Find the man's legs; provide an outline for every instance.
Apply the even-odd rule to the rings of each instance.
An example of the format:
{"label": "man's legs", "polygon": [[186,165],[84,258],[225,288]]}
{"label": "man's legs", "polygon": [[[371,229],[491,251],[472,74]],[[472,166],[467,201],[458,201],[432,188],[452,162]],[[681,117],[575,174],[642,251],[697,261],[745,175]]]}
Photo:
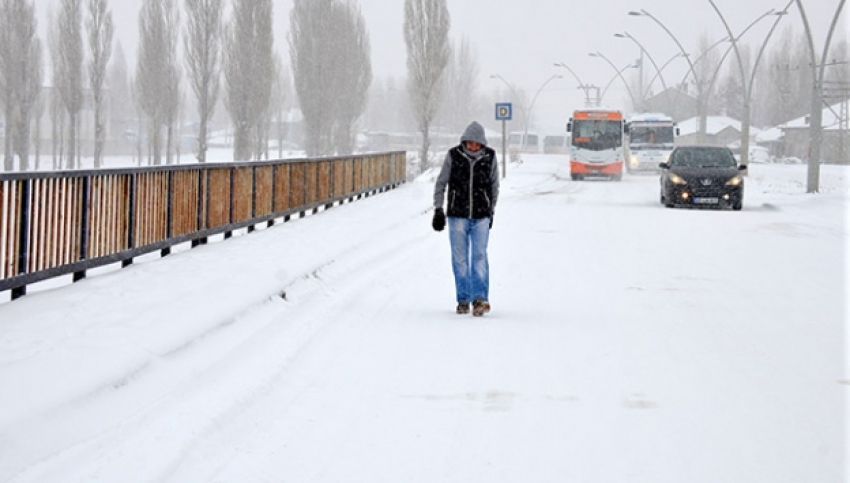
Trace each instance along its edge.
{"label": "man's legs", "polygon": [[450,244],[452,256],[452,264],[456,287],[457,303],[467,303],[472,302],[470,265],[469,260],[470,247],[469,240],[470,220],[464,218],[448,217],[447,219],[449,228]]}
{"label": "man's legs", "polygon": [[468,220],[470,223],[469,237],[471,245],[471,291],[472,301],[479,300],[489,301],[489,271],[488,252],[489,230],[489,218],[475,220]]}

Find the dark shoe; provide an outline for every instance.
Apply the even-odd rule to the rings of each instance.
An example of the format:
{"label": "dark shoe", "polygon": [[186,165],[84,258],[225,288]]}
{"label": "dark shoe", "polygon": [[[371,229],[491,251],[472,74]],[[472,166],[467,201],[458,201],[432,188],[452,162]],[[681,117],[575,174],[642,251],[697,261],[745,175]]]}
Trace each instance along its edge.
{"label": "dark shoe", "polygon": [[461,302],[457,304],[456,313],[459,314],[468,314],[470,310],[470,304],[467,302]]}
{"label": "dark shoe", "polygon": [[473,316],[479,317],[490,311],[490,305],[488,301],[480,299],[473,302]]}

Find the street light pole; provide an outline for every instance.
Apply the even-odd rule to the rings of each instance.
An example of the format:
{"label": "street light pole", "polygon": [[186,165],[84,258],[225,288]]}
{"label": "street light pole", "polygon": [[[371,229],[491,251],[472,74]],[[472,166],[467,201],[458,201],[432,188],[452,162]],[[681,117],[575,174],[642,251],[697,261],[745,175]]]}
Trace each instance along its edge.
{"label": "street light pole", "polygon": [[661,66],[657,73],[650,79],[643,94],[644,99],[648,96],[652,85],[656,79],[661,79],[665,94],[666,106],[670,112],[662,111],[671,116],[671,117],[675,116],[677,102],[675,101],[671,103],[670,98],[669,91],[664,82],[662,74],[663,70],[675,59],[683,56],[681,52],[675,54],[663,64]]}
{"label": "street light pole", "polygon": [[[528,112],[529,118],[539,95],[548,83],[555,79],[560,79],[564,76],[556,74],[548,78],[538,89],[535,93],[529,106]],[[524,145],[527,141],[526,140],[530,119],[526,118],[524,126],[524,130],[523,141]]]}
{"label": "street light pole", "polygon": [[593,103],[590,96],[590,89],[596,89],[598,93],[598,87],[593,85],[585,84],[573,70],[569,66],[562,62],[560,63],[554,63],[555,66],[564,68],[575,78],[578,83],[578,87],[576,88],[583,90],[585,93],[585,101],[586,107],[591,107]]}
{"label": "street light pole", "polygon": [[707,104],[700,80],[697,75],[694,65],[691,61],[682,45],[672,32],[659,20],[654,16],[642,8],[639,12],[635,11],[627,12],[631,16],[645,16],[651,19],[664,30],[675,43],[685,57],[689,65],[689,71],[694,77],[698,93],[699,140],[702,143],[706,132],[706,104]]}
{"label": "street light pole", "polygon": [[614,70],[623,82],[632,101],[633,106],[638,107],[634,96],[628,84],[628,83],[622,75],[621,71],[605,56],[598,52],[592,52],[587,55],[593,57],[597,57],[601,58],[607,62]]}
{"label": "street light pole", "polygon": [[637,66],[633,64],[628,64],[620,69],[608,82],[602,90],[600,97],[600,103],[604,97],[608,89],[612,83],[616,80],[618,76],[622,78],[622,72],[629,68],[636,68]]}
{"label": "street light pole", "polygon": [[637,45],[641,52],[640,81],[641,79],[640,92],[640,99],[641,103],[640,110],[644,110],[645,97],[651,82],[647,86],[646,91],[643,86],[643,55],[645,54],[652,64],[656,71],[656,76],[652,79],[659,78],[666,93],[667,89],[667,85],[662,75],[661,77],[661,70],[655,60],[639,41],[633,36],[627,32],[622,33],[615,33],[614,36],[618,38],[625,38],[630,40]]}
{"label": "street light pole", "polygon": [[733,34],[729,25],[725,18],[720,11],[713,0],[708,0],[721,20],[727,31],[737,58],[741,77],[742,86],[744,90],[744,112],[742,122],[740,157],[740,164],[747,165],[749,161],[749,150],[751,114],[751,96],[756,72],[760,60],[766,46],[776,27],[794,0],[790,0],[783,11],[776,12],[772,9],[751,23],[751,26],[770,14],[778,16],[767,35],[760,49],[753,66],[752,73],[748,80],[746,74],[743,59],[737,46],[740,35],[736,38]]}
{"label": "street light pole", "polygon": [[830,43],[842,9],[846,0],[840,0],[827,35],[820,64],[818,64],[812,34],[805,11],[800,0],[796,1],[805,29],[809,46],[813,82],[811,103],[809,155],[807,166],[807,193],[819,192],[820,164],[822,135],[823,85],[827,57]]}

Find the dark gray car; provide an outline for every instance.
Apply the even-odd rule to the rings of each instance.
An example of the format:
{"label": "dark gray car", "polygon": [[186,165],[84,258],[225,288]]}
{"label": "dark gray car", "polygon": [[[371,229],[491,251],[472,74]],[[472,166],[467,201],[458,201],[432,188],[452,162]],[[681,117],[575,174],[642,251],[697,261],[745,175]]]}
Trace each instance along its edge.
{"label": "dark gray car", "polygon": [[739,166],[731,150],[727,147],[694,145],[695,146],[678,146],[672,151],[668,162],[658,165],[661,169],[660,186],[660,202],[670,208],[679,205],[695,207],[708,207],[721,208],[730,207],[734,210],[742,210],[744,187],[743,171],[747,166]]}

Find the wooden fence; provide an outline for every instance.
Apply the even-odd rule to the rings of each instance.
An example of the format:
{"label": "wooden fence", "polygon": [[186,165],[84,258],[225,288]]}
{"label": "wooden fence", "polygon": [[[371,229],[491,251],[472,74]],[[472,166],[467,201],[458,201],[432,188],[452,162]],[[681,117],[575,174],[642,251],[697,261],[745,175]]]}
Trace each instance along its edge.
{"label": "wooden fence", "polygon": [[397,187],[406,180],[406,156],[403,151],[359,156],[238,163],[198,164],[161,167],[54,172],[0,173],[0,292],[11,290],[12,300],[25,295],[27,285],[61,275],[74,274],[73,281],[83,279],[88,269],[118,262],[127,267],[137,256],[159,250],[166,256],[175,244],[190,242],[194,246],[206,243],[209,236],[223,233],[228,239],[234,230],[246,228],[250,231],[259,223],[274,224],[276,219],[288,220],[292,214],[318,210]]}

